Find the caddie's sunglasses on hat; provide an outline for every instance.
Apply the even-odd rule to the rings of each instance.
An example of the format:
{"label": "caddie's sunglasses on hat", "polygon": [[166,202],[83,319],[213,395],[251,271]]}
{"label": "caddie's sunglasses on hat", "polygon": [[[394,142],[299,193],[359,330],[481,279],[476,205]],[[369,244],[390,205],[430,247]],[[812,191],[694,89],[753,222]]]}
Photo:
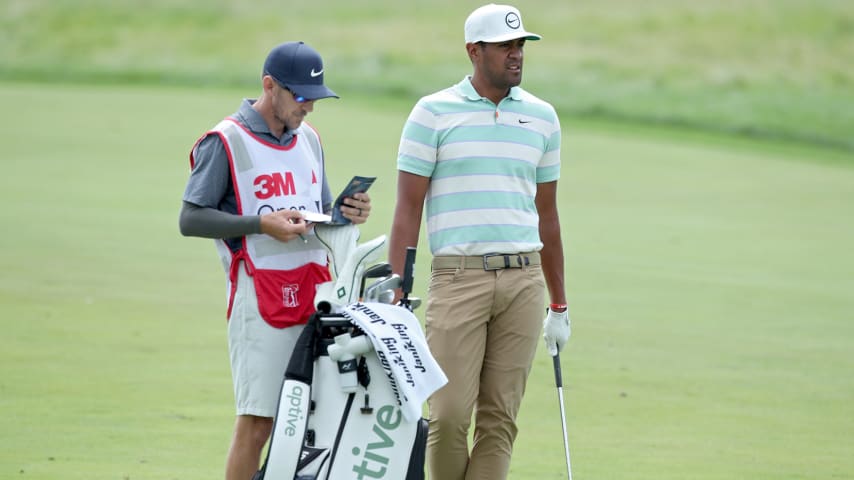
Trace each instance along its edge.
{"label": "caddie's sunglasses on hat", "polygon": [[291,94],[296,102],[301,104],[304,103],[308,102],[309,100],[302,96],[298,95],[287,87],[282,87],[286,90],[291,93]]}
{"label": "caddie's sunglasses on hat", "polygon": [[265,70],[264,74],[269,76],[274,79],[275,83],[279,85],[283,89],[289,92],[293,97],[296,102],[301,104],[311,101],[302,96],[298,95],[282,83],[275,77]]}

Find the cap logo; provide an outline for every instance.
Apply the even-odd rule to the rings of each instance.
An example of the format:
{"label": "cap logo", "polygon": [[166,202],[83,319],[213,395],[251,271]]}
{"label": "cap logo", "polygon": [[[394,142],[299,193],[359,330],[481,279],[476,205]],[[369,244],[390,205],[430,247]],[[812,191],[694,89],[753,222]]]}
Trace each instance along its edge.
{"label": "cap logo", "polygon": [[519,28],[521,23],[518,15],[514,12],[509,12],[505,18],[505,22],[507,26],[514,30]]}
{"label": "cap logo", "polygon": [[313,68],[312,68],[310,72],[310,76],[313,77],[317,77],[323,74],[323,69],[320,69],[322,70],[316,72]]}

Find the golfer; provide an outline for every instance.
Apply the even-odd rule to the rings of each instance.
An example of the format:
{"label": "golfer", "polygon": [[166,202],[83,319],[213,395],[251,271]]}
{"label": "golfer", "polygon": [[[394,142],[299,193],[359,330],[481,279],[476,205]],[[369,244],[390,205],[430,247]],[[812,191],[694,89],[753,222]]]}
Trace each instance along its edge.
{"label": "golfer", "polygon": [[[338,96],[324,85],[324,66],[320,55],[304,42],[289,42],[274,47],[267,56],[261,77],[262,93],[257,100],[244,100],[236,113],[217,124],[194,145],[190,157],[192,170],[184,194],[179,224],[182,235],[214,238],[228,279],[228,339],[237,417],[226,466],[226,480],[250,480],[259,468],[262,449],[270,437],[285,369],[297,338],[314,309],[315,286],[330,279],[326,251],[316,240],[302,213],[309,212],[329,213],[332,204],[323,152],[317,132],[304,121],[320,99]],[[364,192],[345,200],[340,212],[355,224],[364,223],[370,212],[370,197]]]}
{"label": "golfer", "polygon": [[[431,480],[498,480],[507,478],[513,444],[517,434],[516,419],[544,321],[546,346],[555,356],[571,335],[564,288],[564,261],[556,198],[560,166],[561,129],[554,107],[521,88],[525,42],[542,38],[525,30],[519,10],[511,6],[490,4],[474,10],[464,23],[465,45],[474,73],[453,86],[420,99],[405,122],[399,146],[397,200],[390,240],[390,263],[398,274],[403,267],[406,246],[416,246],[426,199],[426,229],[433,258],[426,310],[426,334],[430,349],[450,381],[428,400],[430,422],[427,461]],[[476,415],[471,449],[467,440],[473,411]],[[551,304],[544,320],[546,287]]]}

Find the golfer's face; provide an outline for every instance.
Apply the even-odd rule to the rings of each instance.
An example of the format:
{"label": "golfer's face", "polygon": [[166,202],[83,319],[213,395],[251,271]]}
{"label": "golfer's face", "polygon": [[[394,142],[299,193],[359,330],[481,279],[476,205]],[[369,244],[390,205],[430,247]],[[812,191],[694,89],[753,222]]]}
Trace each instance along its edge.
{"label": "golfer's face", "polygon": [[296,95],[291,91],[276,84],[275,87],[276,92],[273,103],[273,113],[277,121],[284,124],[285,131],[293,130],[299,127],[307,114],[313,111],[314,100],[306,100]]}
{"label": "golfer's face", "polygon": [[526,39],[515,39],[506,42],[496,43],[483,43],[478,68],[483,77],[497,88],[504,89],[519,85],[522,79],[523,51]]}

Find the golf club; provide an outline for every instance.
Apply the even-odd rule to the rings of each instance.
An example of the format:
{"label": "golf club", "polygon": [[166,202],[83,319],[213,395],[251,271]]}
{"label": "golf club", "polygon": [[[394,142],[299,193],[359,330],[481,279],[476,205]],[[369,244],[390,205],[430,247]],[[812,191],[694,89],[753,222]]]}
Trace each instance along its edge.
{"label": "golf club", "polygon": [[404,273],[402,279],[401,291],[403,295],[399,304],[411,311],[413,310],[409,296],[412,290],[413,285],[415,261],[416,259],[416,247],[407,247],[404,265]]}
{"label": "golf club", "polygon": [[362,275],[359,296],[360,302],[364,296],[366,279],[369,278],[377,278],[387,276],[391,274],[391,266],[387,263],[380,263],[367,268]]}
{"label": "golf club", "polygon": [[392,291],[401,287],[401,280],[398,274],[393,274],[389,276],[380,278],[365,289],[364,294],[364,302],[376,302],[380,301],[381,295],[386,291]]}
{"label": "golf club", "polygon": [[568,480],[572,480],[570,456],[567,433],[566,416],[565,416],[561,369],[559,353],[558,353],[553,356],[553,362],[556,386],[557,386],[561,417],[563,437],[565,452]]}
{"label": "golf club", "polygon": [[388,291],[381,292],[378,297],[377,301],[381,303],[389,304],[393,304],[395,294],[394,290],[386,290]]}

